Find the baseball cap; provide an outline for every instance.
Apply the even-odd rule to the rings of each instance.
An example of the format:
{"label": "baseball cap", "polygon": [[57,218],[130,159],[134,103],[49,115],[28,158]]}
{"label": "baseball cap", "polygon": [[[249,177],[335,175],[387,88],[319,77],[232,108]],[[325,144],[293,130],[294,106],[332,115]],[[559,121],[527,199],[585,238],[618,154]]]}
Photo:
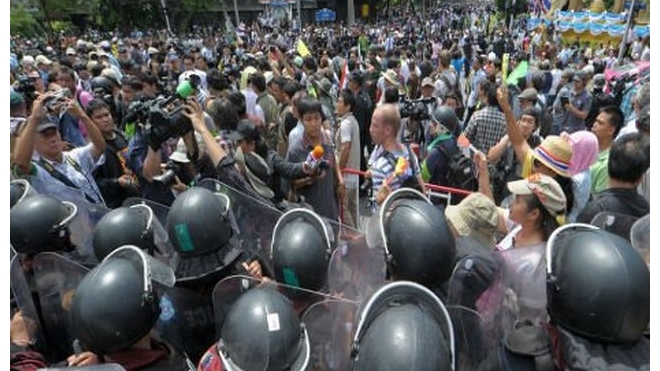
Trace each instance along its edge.
{"label": "baseball cap", "polygon": [[495,241],[495,235],[498,229],[500,221],[500,214],[498,208],[493,201],[482,193],[476,192],[470,194],[457,205],[448,205],[445,211],[446,217],[458,232],[460,236],[472,236],[476,237],[484,242],[488,245],[492,245]]}
{"label": "baseball cap", "polygon": [[510,192],[515,195],[527,195],[532,194],[536,195],[547,211],[553,216],[564,214],[566,210],[566,198],[560,185],[552,178],[543,174],[535,173],[525,179],[509,182],[507,186]]}
{"label": "baseball cap", "polygon": [[428,77],[427,77],[423,79],[422,82],[421,86],[423,87],[428,86],[435,87],[434,83],[432,78]]}
{"label": "baseball cap", "polygon": [[258,130],[256,126],[252,121],[245,119],[239,121],[236,129],[227,135],[226,134],[226,138],[235,141],[239,140],[250,139],[255,141],[259,139],[260,135]]}
{"label": "baseball cap", "polygon": [[51,115],[47,115],[45,119],[38,126],[36,131],[40,133],[48,129],[53,128],[57,128],[58,126],[57,119]]}
{"label": "baseball cap", "polygon": [[75,50],[75,49],[71,48],[73,47],[68,47],[65,54],[68,55],[75,55],[77,54]]}
{"label": "baseball cap", "polygon": [[157,48],[153,47],[149,47],[147,51],[149,55],[156,54],[160,53],[159,52],[159,50]]}

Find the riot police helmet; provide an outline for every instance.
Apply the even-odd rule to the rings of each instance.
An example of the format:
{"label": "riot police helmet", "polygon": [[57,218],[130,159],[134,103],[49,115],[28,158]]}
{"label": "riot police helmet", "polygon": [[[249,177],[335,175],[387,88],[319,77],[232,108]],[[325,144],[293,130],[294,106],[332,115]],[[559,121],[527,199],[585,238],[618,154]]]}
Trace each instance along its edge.
{"label": "riot police helmet", "polygon": [[93,234],[93,242],[94,252],[98,260],[102,260],[115,249],[125,245],[134,245],[152,254],[155,247],[154,243],[153,228],[154,215],[152,210],[147,204],[138,204],[131,206],[124,206],[113,210],[106,214],[96,225]]}
{"label": "riot police helmet", "polygon": [[10,182],[10,209],[19,202],[32,195],[33,195],[33,190],[28,181],[23,179],[18,179]]}
{"label": "riot police helmet", "polygon": [[442,126],[449,133],[456,135],[460,130],[460,122],[455,110],[448,106],[444,105],[439,105],[431,115],[431,121]]}
{"label": "riot police helmet", "polygon": [[391,193],[380,208],[380,226],[388,272],[393,279],[413,281],[429,287],[437,287],[446,281],[451,275],[455,258],[456,251],[454,238],[448,226],[444,213],[430,202],[421,192],[408,188],[401,188]]}
{"label": "riot police helmet", "polygon": [[17,252],[24,253],[37,253],[47,251],[62,251],[72,249],[68,226],[77,213],[77,207],[73,203],[66,201],[61,201],[46,195],[35,195],[16,204],[10,211],[10,242]]}
{"label": "riot police helmet", "polygon": [[328,231],[322,219],[315,213],[306,209],[299,208],[288,211],[280,217],[274,229],[271,245],[271,255],[275,271],[275,278],[278,282],[293,286],[315,291],[320,289],[325,283],[325,274],[320,273],[327,271],[331,253],[331,245]]}
{"label": "riot police helmet", "polygon": [[449,314],[443,303],[428,289],[418,284],[407,281],[397,281],[382,287],[370,298],[359,315],[359,321],[353,341],[351,357],[354,371],[371,370],[447,371],[454,369],[454,331]]}
{"label": "riot police helmet", "polygon": [[650,272],[644,261],[627,240],[616,235],[590,225],[576,223],[559,227],[549,238],[547,250],[547,282],[548,312],[553,321],[561,327],[573,333],[592,341],[608,344],[630,344],[640,340],[650,320]]}
{"label": "riot police helmet", "polygon": [[228,197],[221,193],[215,193],[202,187],[193,187],[179,195],[173,203],[167,217],[167,230],[173,246],[180,259],[175,271],[177,278],[182,281],[204,277],[221,270],[236,260],[240,254],[232,246],[231,239],[234,234],[231,217],[230,201]]}
{"label": "riot police helmet", "polygon": [[135,246],[124,246],[114,251],[86,275],[75,290],[71,305],[72,327],[75,338],[79,340],[86,349],[100,355],[106,355],[127,348],[149,334],[160,315],[159,296],[153,282],[157,281],[168,286],[174,285],[174,274],[170,268],[152,258]]}
{"label": "riot police helmet", "polygon": [[223,364],[227,370],[259,371],[301,371],[306,369],[310,356],[310,347],[308,335],[304,326],[300,321],[292,304],[281,293],[270,287],[256,287],[242,294],[232,306],[221,329],[221,338],[217,345]]}
{"label": "riot police helmet", "polygon": [[112,80],[105,76],[97,76],[91,79],[91,87],[94,94],[96,96],[112,95],[113,91],[115,85]]}

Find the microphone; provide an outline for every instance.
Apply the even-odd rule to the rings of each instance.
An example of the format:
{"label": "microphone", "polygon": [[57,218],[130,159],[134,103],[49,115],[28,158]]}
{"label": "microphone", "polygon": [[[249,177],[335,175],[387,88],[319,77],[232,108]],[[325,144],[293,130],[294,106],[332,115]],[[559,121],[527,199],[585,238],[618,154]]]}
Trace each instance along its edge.
{"label": "microphone", "polygon": [[311,170],[316,170],[324,161],[323,157],[324,155],[324,150],[322,146],[318,145],[308,154],[306,161],[305,161]]}

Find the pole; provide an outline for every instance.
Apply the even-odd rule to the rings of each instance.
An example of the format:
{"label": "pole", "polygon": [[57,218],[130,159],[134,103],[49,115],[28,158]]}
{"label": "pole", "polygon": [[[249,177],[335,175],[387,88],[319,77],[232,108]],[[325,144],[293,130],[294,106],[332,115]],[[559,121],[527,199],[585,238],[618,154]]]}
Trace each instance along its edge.
{"label": "pole", "polygon": [[348,26],[352,26],[355,22],[355,7],[354,0],[348,0],[347,7],[347,24]]}
{"label": "pole", "polygon": [[627,21],[625,34],[623,35],[617,60],[617,65],[621,65],[624,55],[626,42],[628,38],[628,34],[630,31],[633,15],[635,3],[635,0],[632,0],[628,15],[628,19]]}
{"label": "pole", "polygon": [[299,29],[300,30],[302,30],[301,13],[301,0],[297,0],[297,21]]}
{"label": "pole", "polygon": [[237,27],[239,26],[240,22],[239,17],[239,13],[238,9],[237,0],[234,0],[234,7],[236,22]]}
{"label": "pole", "polygon": [[165,0],[161,0],[161,4],[163,8],[164,18],[165,16],[166,25],[168,32],[171,35],[173,35],[173,32],[172,32],[169,18],[166,5]]}

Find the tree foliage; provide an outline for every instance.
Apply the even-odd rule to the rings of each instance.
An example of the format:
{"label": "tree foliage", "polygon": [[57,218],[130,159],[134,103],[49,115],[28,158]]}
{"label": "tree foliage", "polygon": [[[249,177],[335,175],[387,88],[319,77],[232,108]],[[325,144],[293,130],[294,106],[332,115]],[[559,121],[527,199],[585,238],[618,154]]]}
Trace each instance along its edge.
{"label": "tree foliage", "polygon": [[30,12],[21,4],[19,5],[12,5],[10,8],[11,17],[10,15],[10,33],[13,34],[34,35],[40,31],[40,27],[38,22],[34,15]]}

